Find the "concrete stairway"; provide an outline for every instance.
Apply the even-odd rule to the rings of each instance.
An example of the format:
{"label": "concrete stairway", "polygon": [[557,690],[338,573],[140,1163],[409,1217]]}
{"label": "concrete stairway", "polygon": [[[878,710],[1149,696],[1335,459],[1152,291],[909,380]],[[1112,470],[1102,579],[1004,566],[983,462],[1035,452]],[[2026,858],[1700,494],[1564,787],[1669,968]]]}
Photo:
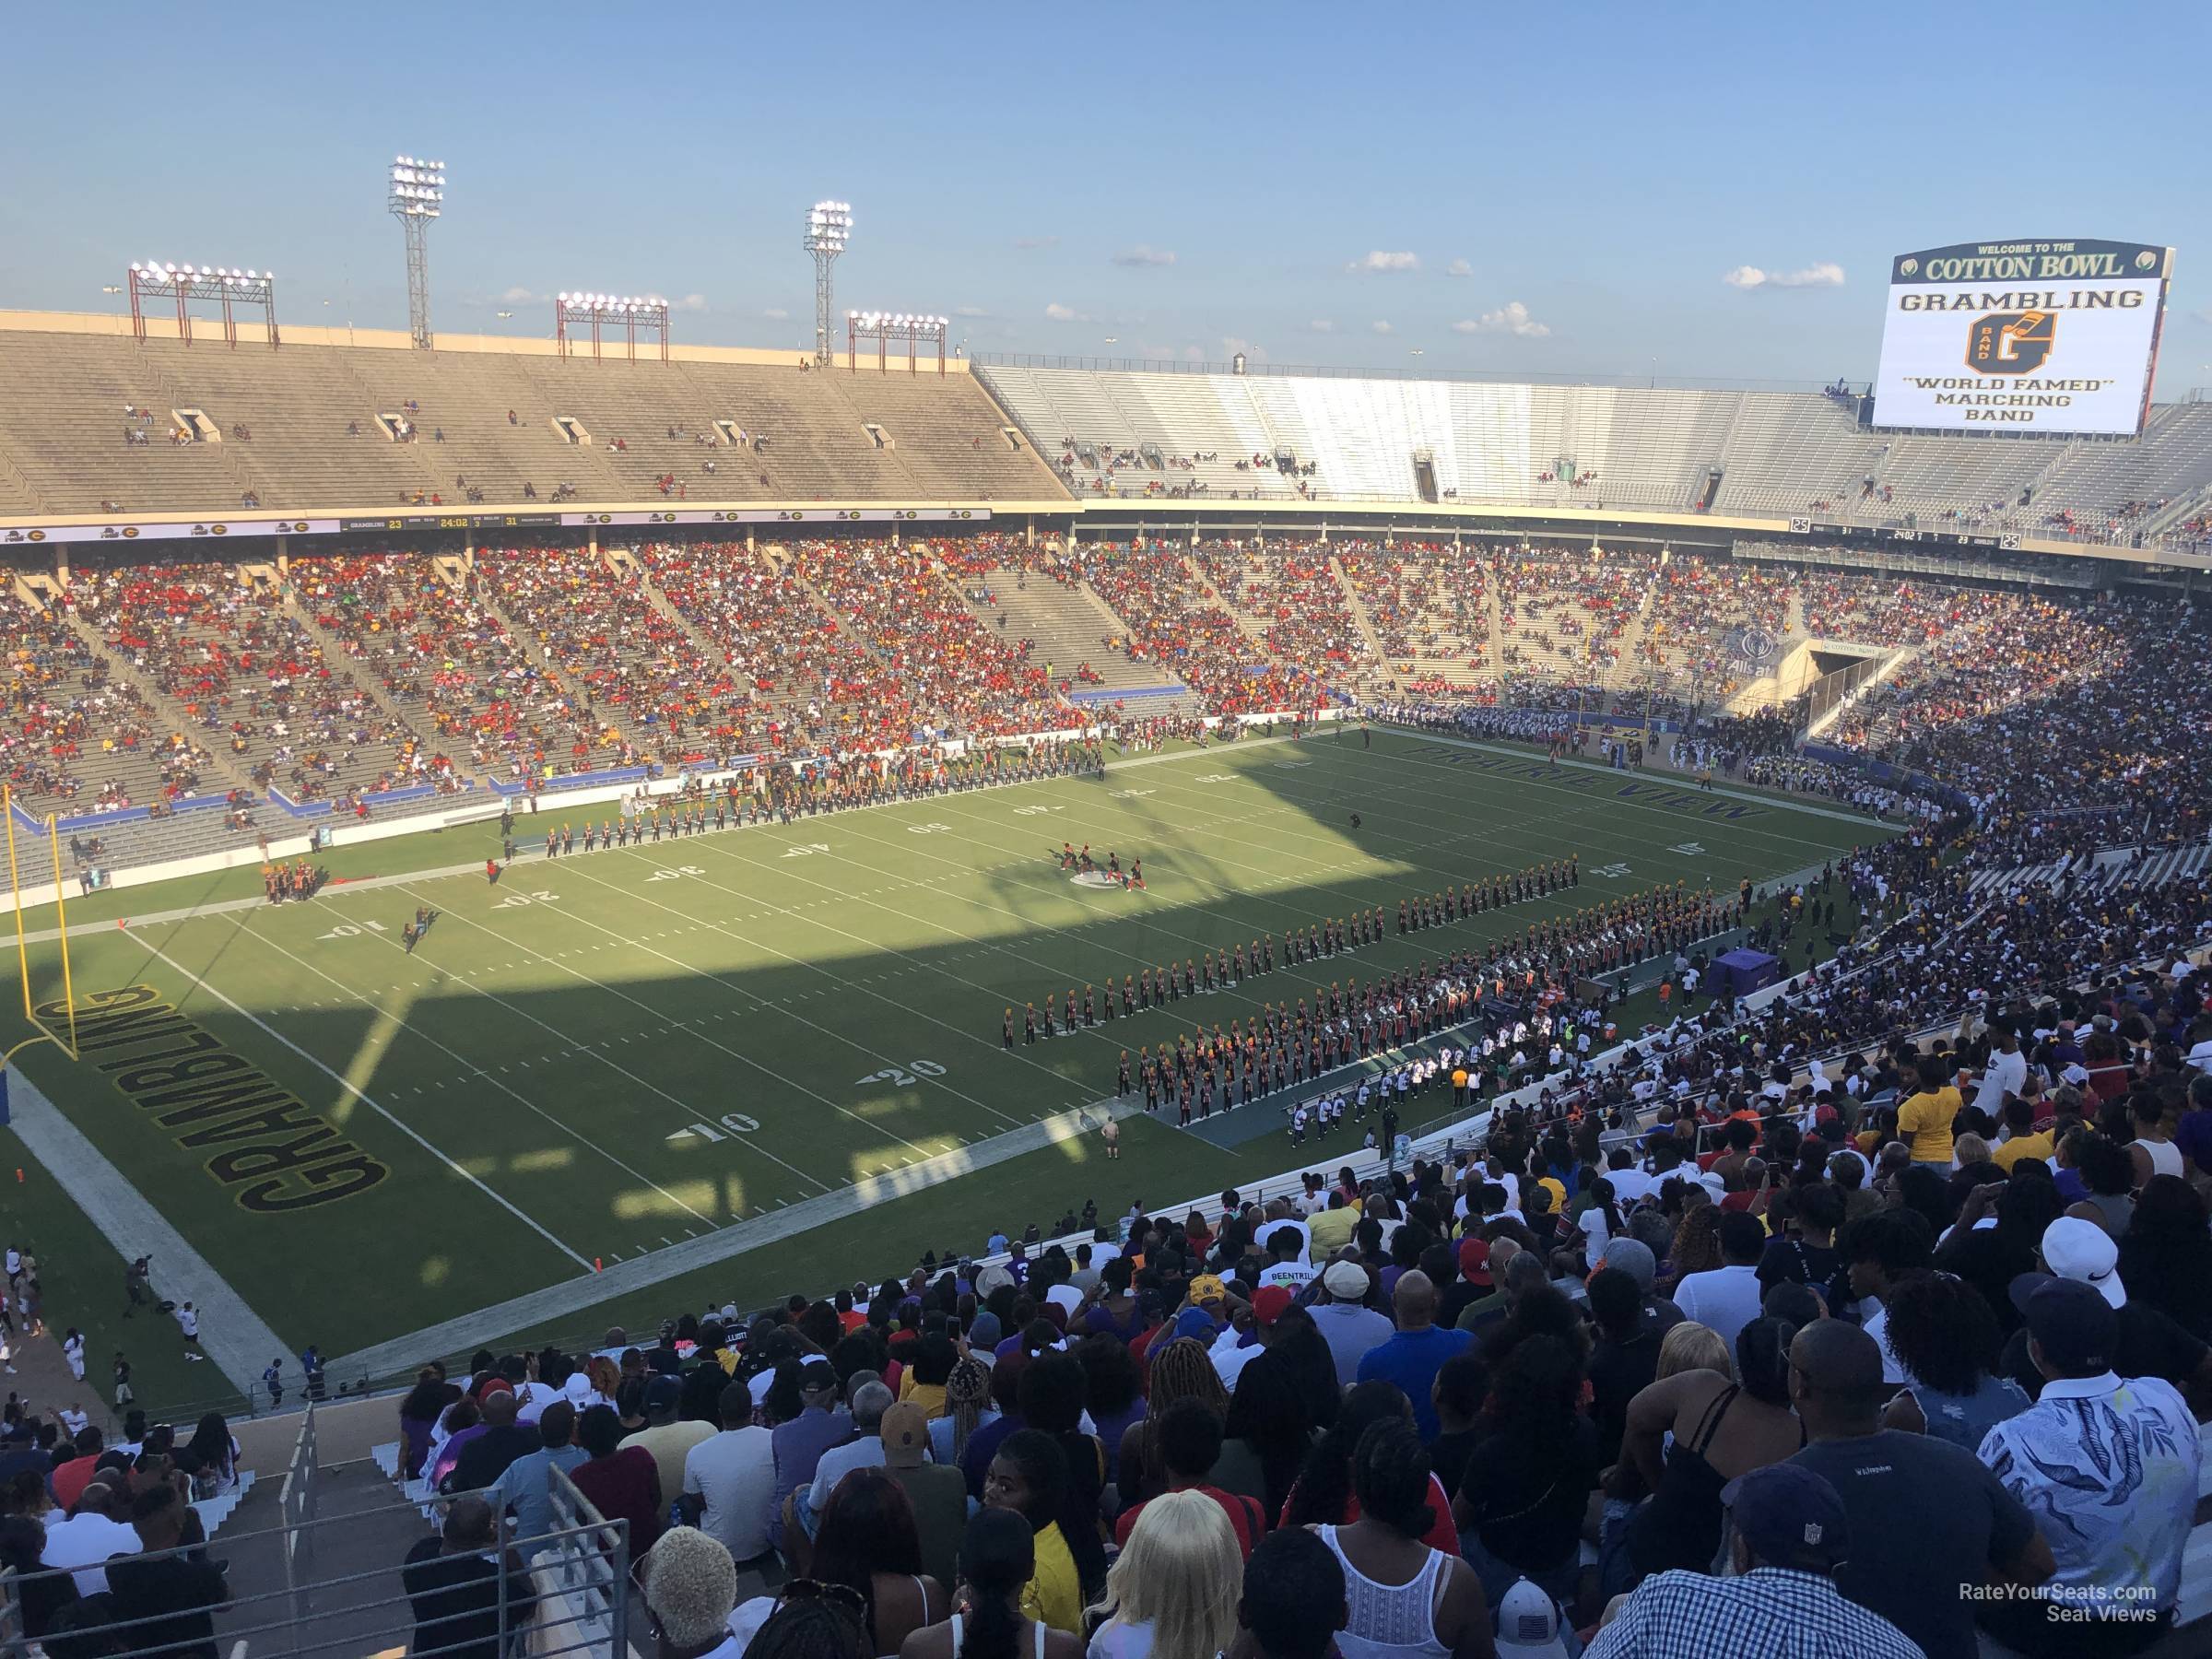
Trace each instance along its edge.
{"label": "concrete stairway", "polygon": [[724,664],[729,656],[724,648],[709,638],[680,612],[653,579],[651,568],[641,559],[633,559],[634,577],[640,595],[647,605],[677,627],[700,653],[703,662]]}
{"label": "concrete stairway", "polygon": [[1077,682],[1070,695],[1078,701],[1143,699],[1143,713],[1194,711],[1197,701],[1183,685],[1153,664],[1134,663],[1108,641],[1126,635],[1126,629],[1098,597],[1083,586],[1062,583],[1046,575],[1003,565],[988,571],[982,583],[995,603],[978,601],[966,587],[961,595],[985,626],[1010,642],[1031,641],[1031,660],[1052,665],[1056,679],[1073,679],[1077,666],[1088,663],[1101,683]]}
{"label": "concrete stairway", "polygon": [[[249,773],[203,731],[201,723],[159,688],[152,678],[127,660],[85,618],[72,612],[66,617],[70,626],[94,653],[105,660],[110,679],[133,689],[168,733],[190,735],[205,749],[206,758],[201,768],[201,794],[222,794],[233,788],[254,790]],[[159,796],[159,775],[149,759],[144,761],[143,788],[133,786],[132,796],[141,806]]]}
{"label": "concrete stairway", "polygon": [[1347,580],[1339,559],[1332,553],[1328,561],[1329,571],[1344,594],[1347,608],[1394,693],[1403,689],[1403,682],[1399,677],[1397,665],[1384,649],[1371,615],[1351,582]]}
{"label": "concrete stairway", "polygon": [[340,664],[350,666],[353,684],[389,716],[412,730],[415,717],[387,691],[379,674],[351,653],[343,640],[322,626],[288,586],[281,590],[280,600],[285,615],[322,648],[325,662],[336,670]]}
{"label": "concrete stairway", "polygon": [[1272,655],[1257,620],[1230,600],[1207,577],[1198,560],[1186,555],[1182,562],[1193,582],[1209,601],[1230,618],[1251,646],[1256,660],[1269,660]]}

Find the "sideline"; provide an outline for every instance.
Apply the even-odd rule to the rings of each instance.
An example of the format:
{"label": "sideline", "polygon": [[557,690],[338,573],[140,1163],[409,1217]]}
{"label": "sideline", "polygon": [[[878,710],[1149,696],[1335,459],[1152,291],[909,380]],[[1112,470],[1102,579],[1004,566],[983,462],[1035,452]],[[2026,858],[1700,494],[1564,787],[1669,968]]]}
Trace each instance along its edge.
{"label": "sideline", "polygon": [[1094,1132],[1109,1119],[1122,1120],[1142,1111],[1141,1101],[1134,1097],[1071,1109],[992,1137],[791,1205],[780,1210],[614,1264],[601,1272],[566,1279],[327,1361],[331,1375],[367,1373],[373,1381],[477,1344],[487,1335],[531,1328],[578,1309],[650,1288],[674,1275],[729,1261],[880,1205]]}
{"label": "sideline", "polygon": [[[17,1068],[9,1081],[12,1125],[29,1153],[59,1183],[126,1261],[141,1253],[151,1253],[150,1280],[159,1299],[193,1302],[201,1315],[201,1347],[236,1390],[251,1397],[271,1356],[284,1357],[292,1351],[139,1190],[65,1117],[35,1083]],[[160,1333],[174,1323],[168,1314],[150,1313],[147,1329]],[[107,1392],[88,1379],[86,1390],[105,1397]]]}
{"label": "sideline", "polygon": [[[218,914],[266,909],[269,902],[265,897],[251,896],[70,925],[66,931],[73,939]],[[333,878],[307,901],[312,903],[361,891],[481,873],[483,865],[472,862],[374,877]],[[1233,743],[1114,759],[1108,762],[1108,775],[1131,768],[1214,757],[1224,747],[1232,750],[1293,741],[1288,735],[1240,738]],[[853,813],[916,806],[943,797],[919,796],[901,800],[880,801],[824,815],[834,819]],[[1071,781],[1065,775],[989,785],[985,791],[960,791],[961,795],[1005,787],[1018,787]],[[518,844],[514,866],[546,860],[542,846]],[[60,928],[27,932],[26,944],[52,943],[62,937]],[[771,825],[734,825],[723,834],[743,830],[777,827]],[[518,828],[529,818],[517,818]],[[655,796],[665,803],[670,796]]]}
{"label": "sideline", "polygon": [[[1668,785],[1661,779],[1653,787],[1672,787],[1693,798],[1718,797],[1783,812],[1795,812],[1841,822],[1904,832],[1913,826],[1895,823],[1875,816],[1801,803],[1796,796],[1771,792],[1759,793],[1717,783],[1710,788],[1701,788],[1692,780]],[[1378,721],[1379,729],[1442,746],[1535,760],[1534,745],[1515,748],[1492,742],[1443,735],[1422,728]],[[1619,769],[1570,757],[1538,763],[1627,779],[1631,782],[1653,777],[1651,772]]]}

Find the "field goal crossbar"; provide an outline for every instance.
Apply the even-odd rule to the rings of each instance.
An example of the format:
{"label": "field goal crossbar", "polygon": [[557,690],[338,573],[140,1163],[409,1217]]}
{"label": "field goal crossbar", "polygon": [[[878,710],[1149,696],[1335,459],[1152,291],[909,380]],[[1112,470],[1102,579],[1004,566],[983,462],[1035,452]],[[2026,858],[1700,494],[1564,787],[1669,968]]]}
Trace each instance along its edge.
{"label": "field goal crossbar", "polygon": [[[0,1088],[4,1088],[4,1067],[22,1050],[42,1041],[52,1041],[74,1062],[79,1058],[76,1021],[65,909],[65,883],[56,815],[48,814],[42,826],[53,863],[53,886],[63,981],[63,1011],[66,1033],[51,1026],[41,1016],[33,994],[23,907],[24,898],[17,830],[18,808],[10,787],[0,782],[0,822],[5,824],[8,872],[24,1022],[36,1033],[0,1052]],[[35,829],[39,821],[22,814]]]}

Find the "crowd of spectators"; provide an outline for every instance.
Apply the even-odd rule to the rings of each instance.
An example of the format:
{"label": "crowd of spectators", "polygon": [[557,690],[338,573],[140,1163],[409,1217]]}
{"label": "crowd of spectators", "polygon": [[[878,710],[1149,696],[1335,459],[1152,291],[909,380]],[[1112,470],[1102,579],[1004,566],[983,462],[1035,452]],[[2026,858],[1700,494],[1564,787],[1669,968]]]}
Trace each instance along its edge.
{"label": "crowd of spectators", "polygon": [[134,806],[133,783],[141,778],[163,794],[186,795],[197,790],[198,766],[192,744],[181,737],[166,743],[157,735],[153,712],[133,685],[111,677],[106,662],[70,624],[66,598],[41,606],[11,594],[0,597],[0,620],[8,675],[0,712],[0,776],[26,801],[75,802],[80,811]]}
{"label": "crowd of spectators", "polygon": [[1497,1112],[1479,1141],[1361,1178],[1349,1166],[1264,1204],[1234,1192],[1177,1214],[1086,1215],[924,1259],[910,1275],[742,1315],[734,1303],[670,1320],[647,1342],[609,1331],[603,1356],[476,1354],[465,1380],[429,1370],[400,1408],[407,1468],[517,1511],[550,1460],[647,1542],[646,1599],[663,1572],[700,1572],[697,1641],[765,1641],[799,1600],[786,1580],[849,1586],[852,1653],[963,1652],[947,1615],[993,1594],[1023,1641],[1090,1641],[1093,1659],[1163,1651],[1198,1617],[1207,1643],[1266,1620],[1276,1562],[1297,1553],[1337,1651],[1636,1654],[1796,1651],[1776,1633],[1814,1620],[1832,1653],[1971,1654],[1978,1628],[2025,1655],[2138,1653],[2171,1623],[2199,1486],[2198,1410],[2212,1408],[2212,1240],[2196,1158],[2212,1147],[2212,1083],[2184,1057],[2207,1008],[2184,947],[2212,926],[2212,895],[2192,882],[2134,895],[2125,914],[2053,888],[1982,909],[1937,853],[1958,818],[1850,857],[1784,905],[1801,913],[1844,891],[1871,921],[1859,949],[1755,1013],[1716,997],[1597,1065],[1568,1064],[1535,1106]]}
{"label": "crowd of spectators", "polygon": [[411,776],[417,746],[405,724],[340,666],[325,663],[321,643],[287,611],[280,592],[245,582],[233,567],[216,564],[103,566],[91,574],[77,600],[81,615],[100,629],[103,640],[191,721],[205,744],[220,747],[262,788],[278,787],[296,801],[323,800],[343,788],[394,788]]}
{"label": "crowd of spectators", "polygon": [[1056,696],[1044,662],[1032,660],[1026,642],[1008,642],[984,628],[928,547],[810,543],[793,548],[797,571],[906,690],[919,721],[933,728],[986,737],[1077,727],[1084,717]]}
{"label": "crowd of spectators", "polygon": [[1324,544],[1261,550],[1230,543],[1203,542],[1194,554],[1199,571],[1226,604],[1247,617],[1268,653],[1289,673],[1305,676],[1328,686],[1355,690],[1376,683],[1382,667],[1370,646],[1332,566],[1330,548]]}
{"label": "crowd of spectators", "polygon": [[388,698],[414,722],[428,776],[450,783],[462,772],[516,780],[570,770],[576,742],[595,734],[587,715],[547,667],[515,641],[496,611],[465,586],[447,581],[429,559],[417,554],[383,553],[296,561],[290,578],[308,613],[376,677]]}

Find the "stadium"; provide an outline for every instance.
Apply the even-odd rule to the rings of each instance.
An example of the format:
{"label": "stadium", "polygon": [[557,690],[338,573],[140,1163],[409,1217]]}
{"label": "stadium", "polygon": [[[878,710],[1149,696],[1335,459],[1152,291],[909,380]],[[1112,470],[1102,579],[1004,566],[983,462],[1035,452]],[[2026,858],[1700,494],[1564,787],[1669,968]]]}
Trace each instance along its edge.
{"label": "stadium", "polygon": [[[737,1571],[727,1650],[774,1659],[833,1535],[824,1460],[894,1423],[868,1385],[920,1405],[986,1512],[1009,1429],[1045,1443],[1088,1604],[1187,1488],[1220,1496],[1242,1545],[1342,1521],[1348,1548],[1394,1455],[1436,1482],[1462,1651],[1666,1653],[1653,1586],[1724,1551],[1812,1580],[1865,1652],[1947,1652],[1985,1597],[1877,1586],[1768,1555],[1771,1505],[1892,1515],[1835,1469],[1717,1441],[1707,1476],[1792,1467],[1692,1561],[1639,1534],[1633,1470],[1715,1372],[1815,1451],[1910,1416],[1995,1496],[1989,1574],[2100,1623],[2073,1649],[1983,1606],[1983,1652],[2197,1652],[2212,1636],[2194,1412],[2212,1406],[2205,1145],[2212,736],[2196,587],[2212,565],[2212,401],[2154,398],[2175,253],[2159,242],[1982,241],[1897,255],[1875,373],[1804,385],[967,352],[947,315],[841,307],[834,265],[866,219],[841,199],[792,209],[816,278],[810,349],[701,344],[661,298],[559,291],[536,336],[432,328],[429,246],[446,165],[402,153],[385,171],[409,259],[406,329],[297,324],[267,272],[119,258],[113,312],[0,310],[4,810],[18,995],[0,1006],[0,1100],[18,1165],[7,1219],[17,1461],[8,1517],[78,1528],[87,1475],[134,1448],[91,1516],[132,1521],[140,1542],[78,1558],[10,1532],[5,1634],[23,1641],[124,1624],[123,1652],[223,1636],[271,1651],[463,1653],[526,1622],[536,1652],[677,1651],[652,1550],[671,1509],[721,1542],[665,1575]],[[2147,1616],[2136,1619],[2029,1422],[2115,1373],[2109,1431]],[[686,1460],[618,1513],[616,1442],[556,1435],[591,1413],[764,1464],[776,1500],[748,1512]],[[487,1580],[497,1630],[441,1627],[410,1547],[467,1555],[489,1488],[534,1569]],[[197,1571],[210,1537],[236,1565],[164,1626],[122,1559]],[[1159,1461],[1194,1362],[1227,1472]],[[935,1626],[965,1512],[923,1547],[914,1641]],[[1525,1436],[1591,1477],[1529,1521]],[[1657,1371],[1660,1330],[1702,1327],[1718,1364]],[[1418,1426],[1341,1434],[1384,1377]],[[1023,1618],[1088,1638],[1047,1606],[1042,1521]],[[1722,1652],[1775,1606],[1702,1608]],[[863,1559],[856,1659],[890,1617]],[[491,1469],[462,1450],[503,1431],[530,1448]],[[1334,1455],[1339,1514],[1309,1489]]]}

